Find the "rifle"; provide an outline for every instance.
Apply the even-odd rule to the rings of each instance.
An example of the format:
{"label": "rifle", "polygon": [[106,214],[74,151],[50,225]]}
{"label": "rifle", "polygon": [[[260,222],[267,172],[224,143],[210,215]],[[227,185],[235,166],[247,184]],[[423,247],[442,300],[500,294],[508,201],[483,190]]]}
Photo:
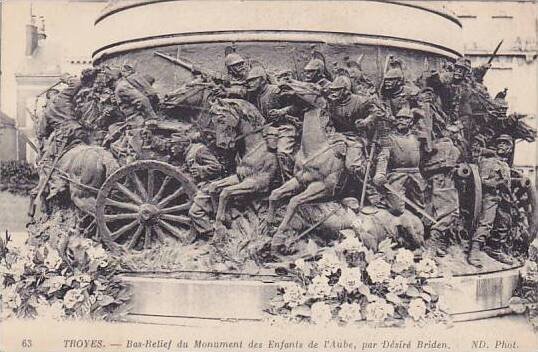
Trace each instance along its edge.
{"label": "rifle", "polygon": [[164,59],[189,71],[194,75],[201,75],[206,78],[214,81],[218,83],[229,83],[229,79],[222,74],[214,71],[203,69],[185,60],[179,58],[175,58],[169,55],[162,53],[158,51],[154,51],[154,55],[155,55]]}
{"label": "rifle", "polygon": [[360,202],[359,209],[360,210],[363,208],[365,199],[366,193],[367,184],[373,158],[374,153],[377,142],[377,134],[378,130],[376,129],[374,133],[374,135],[372,139],[372,143],[370,152],[366,167],[366,169],[363,183],[362,184],[362,189]]}
{"label": "rifle", "polygon": [[493,52],[490,57],[487,63],[488,64],[490,64],[497,55],[498,52],[503,42],[503,40],[501,40],[498,44]]}

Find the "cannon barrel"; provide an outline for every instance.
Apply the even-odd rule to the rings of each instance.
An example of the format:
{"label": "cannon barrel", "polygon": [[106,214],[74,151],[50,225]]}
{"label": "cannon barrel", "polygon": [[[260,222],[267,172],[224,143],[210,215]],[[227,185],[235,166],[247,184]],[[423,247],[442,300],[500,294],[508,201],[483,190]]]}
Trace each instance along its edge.
{"label": "cannon barrel", "polygon": [[456,174],[457,176],[461,178],[467,178],[471,176],[471,170],[468,164],[460,164],[455,168]]}

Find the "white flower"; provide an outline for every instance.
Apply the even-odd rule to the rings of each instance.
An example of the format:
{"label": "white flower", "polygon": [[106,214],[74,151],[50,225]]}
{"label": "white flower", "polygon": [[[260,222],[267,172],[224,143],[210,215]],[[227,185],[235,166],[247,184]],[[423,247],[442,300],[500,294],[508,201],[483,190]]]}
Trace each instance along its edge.
{"label": "white flower", "polygon": [[336,254],[332,252],[325,252],[322,257],[317,263],[319,268],[322,272],[323,274],[328,276],[337,272],[341,267],[342,266],[340,261]]}
{"label": "white flower", "polygon": [[287,282],[280,286],[284,289],[283,299],[288,305],[291,308],[295,307],[303,303],[304,303],[304,298],[305,290],[300,286],[296,283],[291,282]]}
{"label": "white flower", "polygon": [[67,291],[64,297],[63,301],[66,308],[73,308],[76,304],[81,302],[84,301],[84,295],[83,295],[81,290],[79,289],[72,289],[68,291]]}
{"label": "white flower", "polygon": [[346,291],[351,292],[359,288],[361,284],[361,272],[360,268],[343,268],[339,279],[338,284],[342,286]]}
{"label": "white flower", "polygon": [[388,290],[393,293],[397,295],[400,295],[406,292],[408,288],[408,280],[404,277],[400,275],[399,275],[392,279],[388,282]]}
{"label": "white flower", "polygon": [[11,264],[10,271],[11,274],[15,276],[14,277],[18,278],[22,275],[24,274],[26,267],[26,262],[20,259],[15,262]]}
{"label": "white flower", "polygon": [[308,288],[308,292],[315,297],[322,297],[330,295],[331,290],[332,288],[329,284],[329,279],[325,276],[319,275],[315,277],[314,277],[311,284],[310,284]]}
{"label": "white flower", "polygon": [[341,253],[345,252],[350,253],[357,253],[365,251],[366,249],[360,240],[353,234],[353,235],[346,236],[346,238],[336,245],[335,248],[336,251]]}
{"label": "white flower", "polygon": [[417,298],[412,300],[409,304],[408,311],[409,315],[416,321],[421,319],[421,318],[425,316],[426,312],[426,306],[423,300],[419,298]]}
{"label": "white flower", "polygon": [[91,282],[92,279],[90,275],[86,274],[78,274],[74,276],[74,280],[75,280],[80,283],[80,285],[82,288],[88,286]]}
{"label": "white flower", "polygon": [[294,263],[297,270],[306,276],[310,276],[312,271],[312,264],[309,262],[307,262],[303,259],[297,259]]}
{"label": "white flower", "polygon": [[379,258],[370,262],[367,267],[367,272],[371,279],[373,283],[379,282],[383,282],[389,279],[391,271],[391,267],[389,263],[387,263],[383,258]]}
{"label": "white flower", "polygon": [[62,287],[66,282],[66,280],[64,276],[56,276],[49,278],[46,282],[47,286],[48,284],[49,289],[48,293],[56,292],[57,291],[61,289]]}
{"label": "white flower", "polygon": [[362,320],[361,312],[361,308],[359,304],[355,303],[352,304],[348,303],[343,303],[340,308],[338,315],[344,322],[352,322]]}
{"label": "white flower", "polygon": [[317,324],[325,324],[329,322],[332,318],[332,314],[330,306],[323,302],[315,302],[311,307],[311,321]]}
{"label": "white flower", "polygon": [[413,264],[414,266],[414,255],[411,251],[404,248],[400,248],[397,252],[395,258],[395,262],[393,265],[392,270],[397,273],[401,273],[403,271],[409,269]]}
{"label": "white flower", "polygon": [[438,272],[437,266],[435,262],[435,261],[430,258],[423,258],[416,266],[417,275],[423,277],[432,277],[437,276]]}
{"label": "white flower", "polygon": [[365,310],[366,320],[379,322],[383,321],[390,316],[394,315],[394,307],[390,304],[388,304],[384,299],[380,299],[375,301],[368,304]]}
{"label": "white flower", "polygon": [[62,262],[62,258],[59,255],[57,250],[49,246],[47,246],[48,253],[44,260],[44,263],[46,267],[50,270],[54,270],[58,269]]}
{"label": "white flower", "polygon": [[2,294],[2,300],[5,305],[10,309],[14,309],[18,308],[21,304],[22,300],[19,294],[16,289],[15,285],[11,285],[3,289]]}
{"label": "white flower", "polygon": [[58,301],[51,304],[45,301],[46,302],[41,302],[35,307],[38,317],[49,319],[59,320],[65,318],[65,311],[62,302]]}

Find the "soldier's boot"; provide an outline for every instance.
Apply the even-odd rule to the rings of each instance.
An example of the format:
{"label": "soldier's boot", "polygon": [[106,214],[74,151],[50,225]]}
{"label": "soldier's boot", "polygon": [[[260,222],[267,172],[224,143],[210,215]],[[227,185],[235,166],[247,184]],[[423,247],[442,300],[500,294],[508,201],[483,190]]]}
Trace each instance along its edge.
{"label": "soldier's boot", "polygon": [[434,249],[437,256],[442,257],[446,256],[448,254],[447,249],[448,245],[442,236],[442,233],[435,230],[431,232],[430,237],[425,243],[425,247],[428,248]]}
{"label": "soldier's boot", "polygon": [[479,242],[473,241],[471,245],[471,248],[469,252],[467,260],[468,260],[469,264],[470,264],[478,268],[482,268],[482,264],[480,258],[480,244]]}
{"label": "soldier's boot", "polygon": [[499,247],[492,248],[488,246],[485,250],[485,253],[490,257],[501,263],[505,264],[510,265],[514,264],[514,260],[509,256],[502,251]]}

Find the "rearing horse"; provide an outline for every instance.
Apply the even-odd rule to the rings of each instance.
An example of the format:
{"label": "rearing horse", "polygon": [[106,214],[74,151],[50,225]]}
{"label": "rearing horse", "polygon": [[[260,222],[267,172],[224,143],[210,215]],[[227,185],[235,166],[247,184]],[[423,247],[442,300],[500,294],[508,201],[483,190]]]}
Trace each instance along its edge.
{"label": "rearing horse", "polygon": [[268,193],[278,173],[278,163],[276,152],[268,150],[268,144],[263,135],[265,124],[265,119],[254,105],[244,100],[236,99],[222,99],[213,104],[210,111],[215,128],[217,147],[224,149],[238,149],[237,154],[239,161],[236,170],[236,174],[211,183],[210,188],[212,193],[218,189],[222,189],[219,197],[215,228],[222,226],[225,216],[226,205],[229,198],[249,194],[259,194]]}
{"label": "rearing horse", "polygon": [[269,198],[268,222],[271,222],[274,215],[275,203],[283,198],[295,195],[290,200],[283,219],[277,230],[275,237],[281,234],[289,228],[289,224],[298,206],[316,200],[333,196],[345,167],[344,162],[345,144],[329,144],[322,118],[325,113],[326,101],[319,93],[307,86],[291,86],[294,95],[298,97],[309,106],[304,115],[303,129],[300,149],[296,157],[294,177],[272,192]]}

